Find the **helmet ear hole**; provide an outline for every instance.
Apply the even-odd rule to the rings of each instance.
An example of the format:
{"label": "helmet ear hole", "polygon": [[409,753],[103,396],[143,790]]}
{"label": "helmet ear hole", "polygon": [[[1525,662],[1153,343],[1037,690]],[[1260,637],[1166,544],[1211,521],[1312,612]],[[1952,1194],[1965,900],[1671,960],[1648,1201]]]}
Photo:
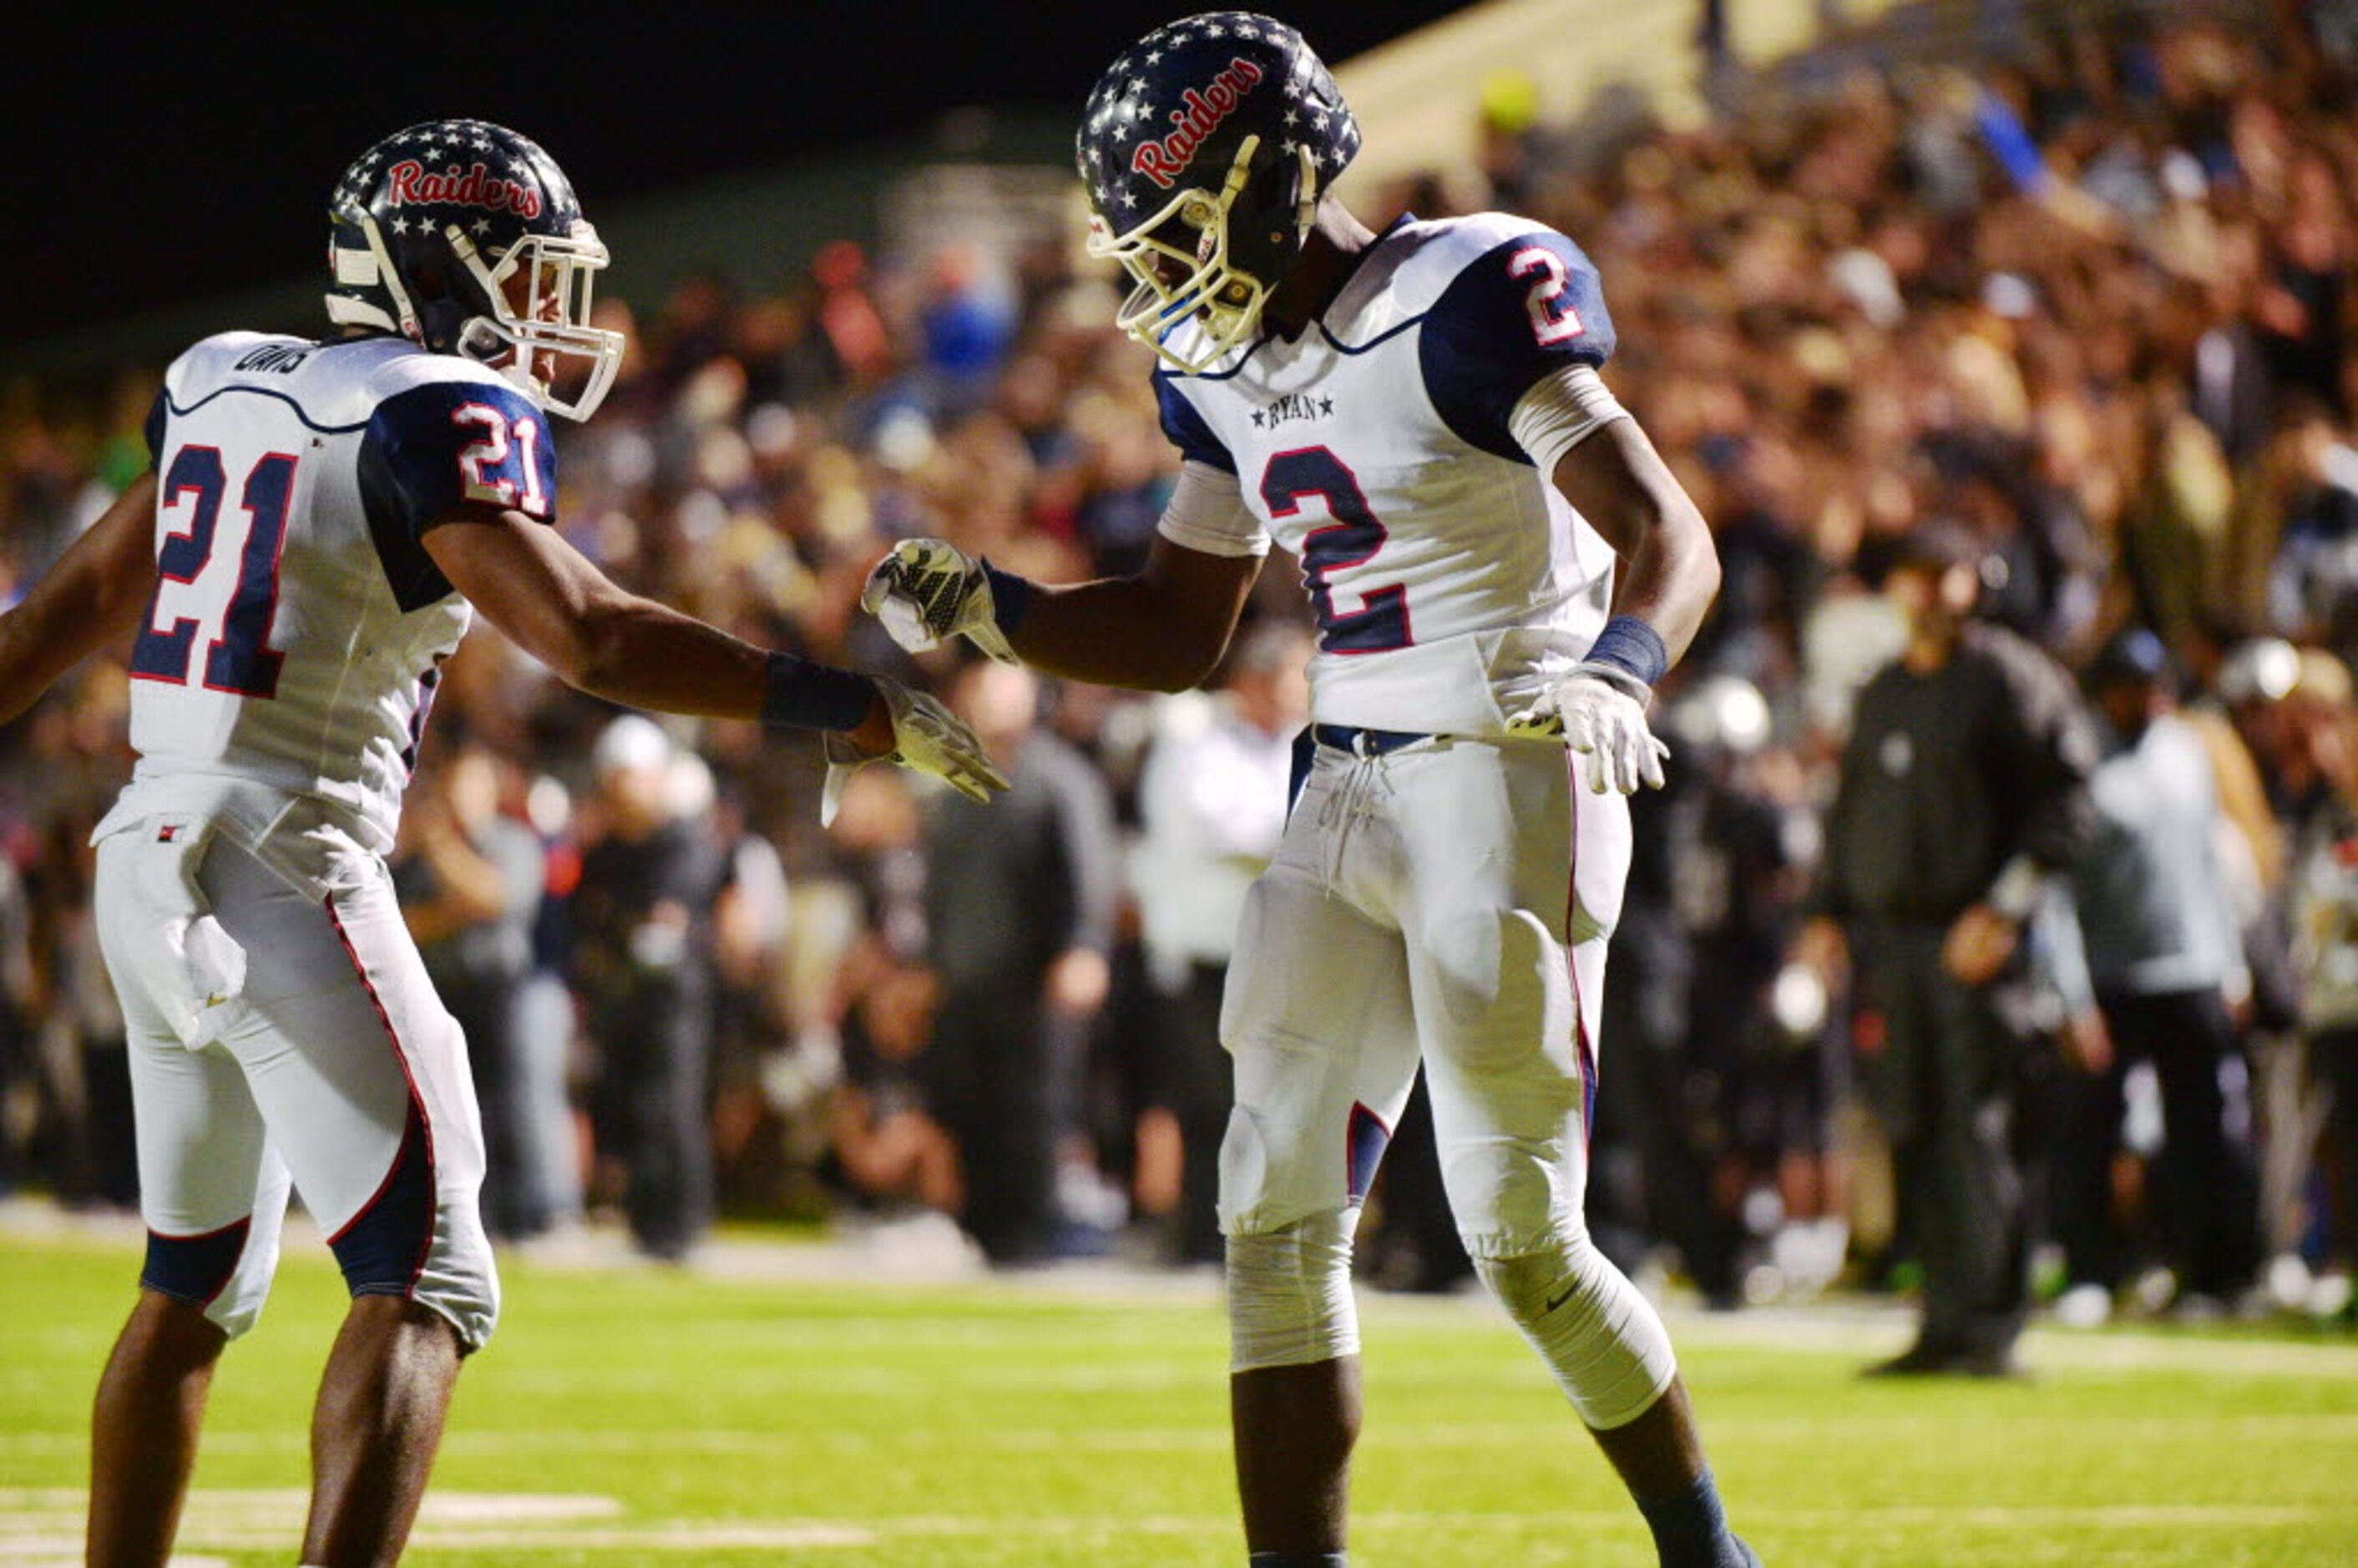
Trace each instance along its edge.
{"label": "helmet ear hole", "polygon": [[443,300],[451,297],[450,279],[445,268],[432,258],[420,258],[408,268],[413,297],[421,302]]}
{"label": "helmet ear hole", "polygon": [[461,329],[455,348],[460,355],[481,362],[489,362],[500,356],[511,346],[488,319],[476,317],[467,321]]}

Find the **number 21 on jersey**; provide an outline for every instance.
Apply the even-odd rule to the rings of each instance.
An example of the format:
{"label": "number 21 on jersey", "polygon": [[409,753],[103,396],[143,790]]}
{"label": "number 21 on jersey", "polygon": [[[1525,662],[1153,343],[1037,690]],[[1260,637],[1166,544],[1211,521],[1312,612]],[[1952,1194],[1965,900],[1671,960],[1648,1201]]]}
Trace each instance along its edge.
{"label": "number 21 on jersey", "polygon": [[[216,552],[217,535],[231,481],[219,448],[190,444],[175,453],[159,489],[159,509],[169,528],[157,552],[157,581],[130,660],[132,676],[185,686],[189,679],[200,620],[175,613],[168,625],[157,624],[169,584],[195,586],[225,571],[236,572],[216,633],[207,643],[201,675],[205,689],[263,699],[275,697],[283,654],[267,646],[279,599],[279,566],[299,459],[285,452],[266,452],[245,470],[237,503],[251,522],[234,552]],[[218,597],[218,588],[185,596],[203,604]]]}
{"label": "number 21 on jersey", "polygon": [[[466,498],[519,509],[535,517],[547,517],[550,503],[540,480],[539,424],[530,416],[512,420],[498,408],[483,403],[466,403],[450,413],[454,424],[483,432],[460,454],[459,464]],[[506,478],[494,471],[508,465],[512,440],[522,481]]]}

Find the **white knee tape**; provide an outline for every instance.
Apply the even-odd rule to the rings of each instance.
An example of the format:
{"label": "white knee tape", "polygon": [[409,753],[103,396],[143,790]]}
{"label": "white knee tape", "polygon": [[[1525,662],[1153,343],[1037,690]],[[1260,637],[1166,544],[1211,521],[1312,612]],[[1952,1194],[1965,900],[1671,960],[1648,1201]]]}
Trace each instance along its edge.
{"label": "white knee tape", "polygon": [[1677,1373],[1671,1340],[1657,1314],[1636,1287],[1595,1248],[1585,1229],[1557,1235],[1554,1244],[1541,1251],[1509,1259],[1476,1260],[1485,1281],[1543,1358],[1586,1426],[1608,1431],[1634,1421],[1656,1402]]}
{"label": "white knee tape", "polygon": [[1227,1271],[1232,1336],[1232,1371],[1308,1364],[1357,1354],[1359,1343],[1351,1278],[1352,1239],[1359,1211],[1354,1207],[1324,1211],[1269,1232],[1229,1236],[1227,1244]]}
{"label": "white knee tape", "polygon": [[460,1336],[463,1351],[470,1355],[484,1346],[496,1326],[501,1310],[501,1285],[493,1253],[475,1204],[446,1202],[441,1206],[435,1238],[411,1292],[412,1299],[449,1320]]}

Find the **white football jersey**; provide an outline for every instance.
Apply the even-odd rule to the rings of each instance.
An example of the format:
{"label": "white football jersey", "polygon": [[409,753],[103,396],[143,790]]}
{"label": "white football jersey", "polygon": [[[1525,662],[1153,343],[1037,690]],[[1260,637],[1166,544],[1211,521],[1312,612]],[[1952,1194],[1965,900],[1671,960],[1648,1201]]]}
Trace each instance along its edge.
{"label": "white football jersey", "polygon": [[1300,557],[1321,636],[1311,671],[1318,722],[1423,732],[1490,734],[1584,654],[1609,613],[1615,554],[1535,467],[1509,429],[1515,406],[1541,378],[1608,359],[1615,341],[1595,267],[1570,240],[1527,220],[1496,213],[1435,222],[1402,221],[1379,238],[1325,315],[1291,341],[1271,333],[1198,374],[1157,371],[1164,429],[1186,458],[1237,474],[1249,514],[1228,531],[1166,517],[1163,532],[1178,545],[1226,555],[1265,550],[1270,535]]}
{"label": "white football jersey", "polygon": [[117,812],[205,811],[284,800],[379,854],[388,851],[442,660],[459,645],[472,614],[421,547],[421,535],[465,501],[491,502],[546,519],[553,512],[556,464],[544,414],[495,371],[389,336],[323,342],[231,332],[201,341],[171,365],[146,430],[158,478],[157,589],[132,654],[131,741],[139,759]]}

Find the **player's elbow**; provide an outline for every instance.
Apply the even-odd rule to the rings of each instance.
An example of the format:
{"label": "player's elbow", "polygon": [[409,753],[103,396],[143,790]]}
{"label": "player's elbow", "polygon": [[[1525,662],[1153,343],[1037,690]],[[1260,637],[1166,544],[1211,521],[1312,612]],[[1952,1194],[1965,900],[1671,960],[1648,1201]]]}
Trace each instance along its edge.
{"label": "player's elbow", "polygon": [[1688,570],[1696,598],[1706,606],[1716,598],[1723,582],[1723,567],[1714,541],[1699,513],[1693,515],[1693,529],[1697,541]]}
{"label": "player's elbow", "polygon": [[529,650],[568,687],[592,696],[608,697],[622,663],[622,640],[609,619],[594,611],[568,617],[535,637]]}
{"label": "player's elbow", "polygon": [[1668,568],[1668,574],[1679,586],[1679,597],[1704,608],[1717,596],[1722,581],[1722,566],[1708,524],[1694,503],[1682,491],[1660,499],[1649,532]]}

